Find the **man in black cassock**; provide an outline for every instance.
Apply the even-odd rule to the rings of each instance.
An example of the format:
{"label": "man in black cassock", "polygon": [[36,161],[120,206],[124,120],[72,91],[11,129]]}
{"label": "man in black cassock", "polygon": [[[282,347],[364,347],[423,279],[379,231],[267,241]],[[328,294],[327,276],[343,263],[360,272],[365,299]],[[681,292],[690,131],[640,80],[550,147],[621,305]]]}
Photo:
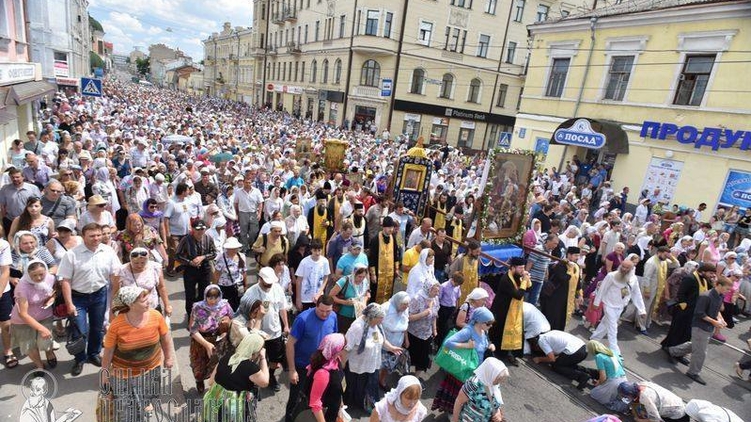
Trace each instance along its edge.
{"label": "man in black cassock", "polygon": [[542,312],[549,322],[552,330],[565,331],[568,320],[575,309],[582,302],[581,281],[582,270],[577,263],[581,249],[577,247],[569,247],[566,252],[566,259],[555,264],[550,272],[549,279],[543,286],[540,302]]}

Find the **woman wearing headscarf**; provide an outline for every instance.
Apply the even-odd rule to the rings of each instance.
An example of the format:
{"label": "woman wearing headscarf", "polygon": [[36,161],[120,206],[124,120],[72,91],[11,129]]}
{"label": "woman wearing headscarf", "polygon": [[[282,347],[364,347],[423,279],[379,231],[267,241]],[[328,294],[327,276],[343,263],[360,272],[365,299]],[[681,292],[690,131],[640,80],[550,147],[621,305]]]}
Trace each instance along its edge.
{"label": "woman wearing headscarf", "polygon": [[215,348],[219,334],[226,331],[233,314],[233,310],[227,301],[222,298],[221,288],[214,284],[205,287],[203,300],[193,304],[188,327],[191,335],[190,354],[190,363],[196,382],[196,389],[202,395],[205,389],[204,380],[208,379],[218,359],[218,354]]}
{"label": "woman wearing headscarf", "polygon": [[308,379],[310,380],[309,399],[308,404],[317,422],[336,421],[339,414],[343,396],[341,360],[340,353],[345,347],[346,340],[344,335],[337,333],[332,333],[323,338],[316,352],[312,356],[308,368]]}
{"label": "woman wearing headscarf", "polygon": [[589,355],[594,356],[598,376],[594,381],[595,386],[590,392],[591,397],[601,404],[605,405],[608,409],[620,412],[626,410],[622,404],[624,403],[617,399],[618,393],[618,386],[623,382],[627,381],[626,375],[623,365],[623,360],[621,356],[602,344],[601,342],[594,340],[590,340],[587,344],[587,351]]}
{"label": "woman wearing headscarf", "polygon": [[92,186],[92,193],[101,197],[105,202],[109,211],[115,216],[120,207],[120,204],[118,198],[118,192],[110,177],[110,170],[105,166],[97,168],[94,172],[94,180]]}
{"label": "woman wearing headscarf", "polygon": [[[387,341],[392,345],[401,348],[402,346],[409,347],[409,342],[407,336],[407,332],[409,321],[409,312],[410,296],[405,292],[398,292],[392,296],[388,303],[381,305],[386,308],[385,315],[382,326],[384,335]],[[382,359],[381,369],[379,375],[379,385],[385,390],[385,381],[388,374],[397,370],[399,366],[401,353],[397,354],[384,349],[382,352]]]}
{"label": "woman wearing headscarf", "polygon": [[418,264],[411,268],[408,275],[408,280],[406,290],[407,293],[412,299],[418,296],[422,290],[423,285],[428,283],[437,282],[435,275],[434,263],[435,261],[435,254],[434,250],[430,248],[426,248],[419,253]]}
{"label": "woman wearing headscarf", "polygon": [[45,263],[33,258],[27,265],[23,275],[14,290],[15,303],[10,314],[11,332],[13,347],[18,347],[22,355],[28,355],[38,370],[45,368],[40,356],[41,351],[45,352],[48,368],[52,369],[57,366],[57,360],[53,348],[52,328],[53,324],[53,310],[51,306],[56,295],[54,275],[50,274]]}
{"label": "woman wearing headscarf", "polygon": [[227,354],[219,360],[213,377],[214,383],[203,396],[204,410],[204,420],[221,421],[241,421],[253,422],[257,420],[256,410],[259,392],[259,388],[266,388],[269,383],[269,372],[265,356],[264,341],[263,337],[256,333],[252,332],[244,337],[235,350],[233,354]]}
{"label": "woman wearing headscarf", "polygon": [[418,378],[411,375],[406,375],[400,378],[396,388],[386,393],[385,397],[375,404],[373,413],[371,415],[370,422],[421,422],[427,415],[427,410],[420,400],[422,391],[422,387]]}
{"label": "woman wearing headscarf", "polygon": [[45,247],[39,247],[38,238],[32,233],[28,231],[18,231],[13,238],[13,248],[11,252],[12,263],[10,273],[11,283],[15,285],[18,278],[20,279],[29,263],[33,260],[39,260],[45,263],[48,267],[48,271],[54,275],[57,271],[57,265],[54,258]]}
{"label": "woman wearing headscarf", "polygon": [[485,421],[500,422],[504,419],[501,407],[504,404],[499,384],[509,377],[509,372],[505,364],[496,358],[491,357],[482,362],[474,372],[473,376],[464,383],[453,407],[452,422],[476,422]]}
{"label": "woman wearing headscarf", "polygon": [[[462,349],[474,349],[478,357],[478,362],[482,361],[487,351],[491,352],[495,350],[495,346],[488,341],[488,331],[495,321],[493,314],[485,306],[475,309],[469,322],[466,326],[446,339],[444,346],[451,350],[459,348]],[[439,410],[449,413],[453,412],[455,402],[463,384],[460,380],[447,373],[446,376],[439,386],[434,399],[431,410]]]}
{"label": "woman wearing headscarf", "polygon": [[440,291],[440,284],[435,280],[430,280],[423,284],[419,293],[410,301],[409,308],[408,343],[408,348],[411,358],[411,362],[415,367],[415,376],[429,369],[430,361],[431,344],[437,333],[437,318],[439,307],[437,295]]}
{"label": "woman wearing headscarf", "polygon": [[149,253],[149,258],[154,258],[162,266],[166,266],[168,262],[168,256],[162,239],[157,230],[145,224],[143,219],[139,214],[133,213],[126,218],[125,229],[118,233],[115,237],[115,241],[119,244],[120,258],[123,263],[129,262],[130,258],[130,253],[136,248],[145,248]]}
{"label": "woman wearing headscarf", "polygon": [[142,205],[149,197],[149,192],[144,180],[141,176],[134,176],[131,180],[131,185],[125,189],[123,193],[125,198],[127,208],[130,214],[136,213],[140,210]]}
{"label": "woman wearing headscarf", "polygon": [[[151,309],[155,309],[162,312],[167,316],[171,316],[172,312],[172,308],[164,280],[161,266],[153,261],[149,260],[149,253],[147,249],[138,246],[129,253],[129,262],[122,265],[119,271],[119,278],[113,278],[110,288],[112,292],[111,297],[116,297],[119,289],[123,286],[136,286],[148,291],[149,305]],[[165,307],[160,306],[160,298]]]}
{"label": "woman wearing headscarf", "polygon": [[143,202],[142,207],[138,214],[143,218],[143,223],[157,231],[162,239],[166,239],[166,232],[164,216],[164,212],[160,210],[158,202],[154,198],[149,198]]}
{"label": "woman wearing headscarf", "polygon": [[468,324],[475,310],[482,307],[486,307],[487,302],[490,294],[483,288],[479,287],[472,290],[468,295],[464,304],[460,306],[454,322],[457,329],[462,329]]}
{"label": "woman wearing headscarf", "polygon": [[329,294],[340,307],[337,313],[338,327],[340,332],[345,334],[357,316],[367,303],[370,297],[368,277],[368,268],[366,264],[356,263],[352,273],[339,279],[332,288]]}
{"label": "woman wearing headscarf", "polygon": [[377,373],[381,366],[381,350],[385,349],[398,353],[402,350],[393,346],[386,340],[381,325],[385,316],[385,311],[381,305],[372,302],[363,310],[362,317],[356,319],[352,324],[346,334],[347,344],[346,349],[348,356],[345,373],[347,388],[344,401],[348,406],[355,407],[370,411],[379,398],[378,381]]}
{"label": "woman wearing headscarf", "polygon": [[127,392],[128,397],[137,397],[141,402],[136,406],[127,406],[120,415],[115,415],[120,421],[140,420],[144,417],[143,413],[149,414],[154,411],[150,402],[160,390],[161,371],[160,366],[170,369],[174,362],[172,339],[164,319],[160,313],[150,308],[148,291],[137,286],[125,286],[120,288],[112,303],[113,313],[117,316],[111,321],[104,340],[104,348],[102,360],[102,369],[108,369],[100,374],[100,381],[103,385],[112,383],[116,401],[119,392]]}
{"label": "woman wearing headscarf", "polygon": [[534,248],[538,245],[542,243],[542,239],[541,222],[538,218],[533,218],[531,222],[530,227],[524,234],[523,239],[523,246],[530,248]]}

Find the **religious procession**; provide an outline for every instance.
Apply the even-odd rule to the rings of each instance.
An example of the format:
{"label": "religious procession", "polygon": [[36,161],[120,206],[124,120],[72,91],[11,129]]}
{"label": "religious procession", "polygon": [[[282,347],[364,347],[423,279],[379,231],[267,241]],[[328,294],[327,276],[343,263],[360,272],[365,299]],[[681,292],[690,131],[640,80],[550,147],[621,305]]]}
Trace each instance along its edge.
{"label": "religious procession", "polygon": [[[680,374],[682,382],[748,391],[751,341],[730,360],[718,358],[718,345],[748,339],[751,287],[750,210],[692,208],[662,203],[654,192],[641,192],[635,213],[624,212],[630,189],[614,190],[607,166],[575,158],[560,170],[536,167],[534,154],[509,149],[470,156],[448,145],[428,146],[388,132],[336,127],[265,108],[209,97],[200,98],[109,77],[99,100],[59,92],[42,103],[39,130],[12,142],[0,192],[3,234],[0,244],[0,322],[4,352],[2,376],[23,370],[45,380],[45,371],[68,381],[97,403],[96,421],[160,421],[160,385],[183,351],[189,358],[180,368],[186,395],[200,403],[191,421],[256,421],[275,411],[286,421],[525,421],[524,397],[514,396],[515,377],[539,376],[566,392],[566,401],[591,403],[590,421],[741,421],[751,415],[745,402],[711,403],[704,394],[689,398],[661,377],[635,377],[641,366],[652,365],[643,354],[658,353],[660,371]],[[736,375],[739,381],[702,377],[710,361]],[[41,421],[51,420],[46,407],[29,407],[22,412]],[[640,336],[653,342],[639,342],[625,354],[618,341]],[[586,421],[561,413],[560,421]],[[267,406],[281,395],[279,411]]]}

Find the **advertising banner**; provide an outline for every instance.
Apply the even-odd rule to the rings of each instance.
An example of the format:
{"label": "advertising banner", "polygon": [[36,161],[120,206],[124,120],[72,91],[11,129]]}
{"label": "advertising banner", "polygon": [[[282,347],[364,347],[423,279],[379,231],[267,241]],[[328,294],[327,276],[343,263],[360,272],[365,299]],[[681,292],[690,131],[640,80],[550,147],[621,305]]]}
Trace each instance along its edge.
{"label": "advertising banner", "polygon": [[672,160],[657,158],[652,158],[647,170],[641,190],[647,189],[651,195],[655,188],[660,188],[660,199],[669,204],[672,203],[675,190],[677,186],[683,166],[683,162]]}
{"label": "advertising banner", "polygon": [[730,170],[727,177],[718,202],[720,206],[737,206],[742,211],[751,206],[751,172],[735,170]]}

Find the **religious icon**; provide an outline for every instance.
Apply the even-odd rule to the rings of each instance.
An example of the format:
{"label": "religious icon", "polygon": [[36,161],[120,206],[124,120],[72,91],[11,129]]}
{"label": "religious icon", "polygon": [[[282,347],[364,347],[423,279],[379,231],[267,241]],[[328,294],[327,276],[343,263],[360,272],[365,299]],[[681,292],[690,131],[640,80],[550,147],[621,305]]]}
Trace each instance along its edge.
{"label": "religious icon", "polygon": [[421,174],[418,170],[408,169],[405,172],[404,180],[402,189],[407,190],[419,190],[420,178]]}
{"label": "religious icon", "polygon": [[534,158],[531,155],[500,153],[494,156],[490,174],[487,182],[490,188],[490,193],[487,204],[487,216],[483,233],[483,238],[505,238],[512,237],[517,234],[523,222],[524,207],[526,203]]}

